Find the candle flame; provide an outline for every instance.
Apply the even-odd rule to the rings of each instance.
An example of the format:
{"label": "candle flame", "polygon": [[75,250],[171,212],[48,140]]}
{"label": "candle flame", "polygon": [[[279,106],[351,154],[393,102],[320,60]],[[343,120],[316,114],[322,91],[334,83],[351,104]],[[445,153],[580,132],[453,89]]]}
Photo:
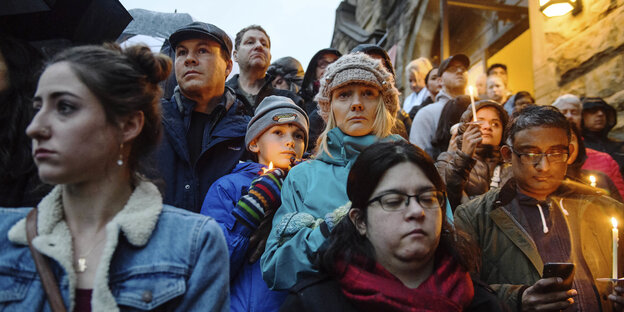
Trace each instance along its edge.
{"label": "candle flame", "polygon": [[263,173],[265,173],[270,170],[273,169],[273,164],[274,163],[270,162],[268,168],[263,168],[262,171],[263,169]]}
{"label": "candle flame", "polygon": [[611,223],[613,224],[613,228],[616,229],[617,229],[618,222],[617,221],[613,216],[611,219]]}
{"label": "candle flame", "polygon": [[474,86],[468,86],[469,93],[472,95],[473,93],[474,95],[473,87]]}
{"label": "candle flame", "polygon": [[596,177],[592,175],[589,176],[589,180],[592,184],[595,183],[596,183]]}

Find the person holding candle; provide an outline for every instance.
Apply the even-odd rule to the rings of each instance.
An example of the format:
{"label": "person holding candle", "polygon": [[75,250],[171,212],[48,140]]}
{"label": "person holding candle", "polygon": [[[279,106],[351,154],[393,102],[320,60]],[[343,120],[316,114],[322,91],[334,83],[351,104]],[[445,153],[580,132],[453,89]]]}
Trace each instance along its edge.
{"label": "person holding candle", "polygon": [[271,289],[282,290],[289,289],[303,276],[318,271],[312,264],[310,259],[325,240],[332,228],[346,213],[349,200],[346,193],[346,182],[349,170],[362,150],[377,141],[390,141],[403,140],[399,135],[391,135],[391,129],[395,122],[395,116],[399,108],[398,91],[395,87],[392,74],[386,70],[380,61],[362,53],[344,55],[328,67],[322,81],[317,99],[321,116],[327,119],[327,125],[317,144],[318,151],[314,160],[304,162],[292,168],[284,182],[282,190],[282,204],[273,217],[273,227],[266,244],[266,249],[261,259],[263,277]]}
{"label": "person holding candle", "polygon": [[228,243],[230,258],[230,283],[231,311],[277,311],[284,299],[285,293],[271,291],[263,281],[260,265],[257,261],[264,250],[264,244],[271,228],[272,217],[281,203],[280,193],[282,182],[294,160],[301,159],[306,148],[308,137],[309,121],[304,109],[296,105],[290,98],[279,96],[267,96],[257,107],[254,116],[248,124],[245,140],[247,148],[255,157],[254,161],[239,163],[232,172],[216,181],[208,191],[201,209],[201,214],[211,216],[219,223]]}
{"label": "person holding candle", "polygon": [[[492,189],[484,195],[458,207],[455,213],[455,226],[468,233],[481,248],[481,268],[476,274],[495,289],[498,295],[512,311],[555,311],[570,308],[583,311],[613,311],[614,299],[607,299],[609,284],[595,282],[595,278],[611,276],[612,261],[611,254],[612,233],[611,216],[624,221],[624,205],[592,189],[563,182],[566,173],[568,156],[575,149],[570,143],[570,124],[558,110],[549,106],[534,106],[525,108],[512,122],[507,143],[500,149],[504,160],[511,162],[513,177],[499,188]],[[548,262],[570,262],[575,264],[575,273],[572,289],[561,289],[561,278],[542,278],[543,265]],[[618,251],[621,259],[622,250]]]}
{"label": "person holding candle", "polygon": [[[492,188],[498,187],[505,183],[512,175],[510,166],[505,164],[500,153],[500,148],[504,142],[509,119],[504,108],[494,101],[484,100],[475,103],[474,107],[467,108],[461,117],[455,142],[456,149],[446,151],[440,154],[435,165],[448,186],[450,206],[454,208],[474,197],[485,193]],[[476,115],[473,115],[473,110],[476,110]],[[477,122],[472,121],[476,118]]]}
{"label": "person holding candle", "polygon": [[460,95],[464,95],[468,79],[468,69],[470,65],[470,60],[465,54],[458,54],[445,59],[439,66],[438,74],[441,78],[442,82],[442,88],[436,96],[435,100],[436,102],[425,107],[418,111],[414,118],[409,135],[410,142],[418,146],[430,155],[436,154],[432,144],[435,134],[437,130],[442,111],[449,100]]}

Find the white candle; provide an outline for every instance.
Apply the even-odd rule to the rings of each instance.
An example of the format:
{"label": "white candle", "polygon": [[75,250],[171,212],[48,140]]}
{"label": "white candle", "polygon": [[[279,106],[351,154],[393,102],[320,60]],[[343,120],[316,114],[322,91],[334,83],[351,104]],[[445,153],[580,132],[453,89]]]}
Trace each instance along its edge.
{"label": "white candle", "polygon": [[473,121],[476,122],[477,122],[476,109],[474,99],[474,93],[473,88],[474,87],[470,86],[468,87],[471,101],[471,104],[473,116]]}
{"label": "white candle", "polygon": [[612,249],[613,253],[612,272],[612,278],[617,280],[618,276],[618,257],[617,253],[618,249],[618,236],[617,221],[616,219],[612,217],[611,221],[613,225],[612,234]]}
{"label": "white candle", "polygon": [[597,181],[595,176],[591,175],[589,177],[590,184],[592,187],[596,187],[596,181]]}

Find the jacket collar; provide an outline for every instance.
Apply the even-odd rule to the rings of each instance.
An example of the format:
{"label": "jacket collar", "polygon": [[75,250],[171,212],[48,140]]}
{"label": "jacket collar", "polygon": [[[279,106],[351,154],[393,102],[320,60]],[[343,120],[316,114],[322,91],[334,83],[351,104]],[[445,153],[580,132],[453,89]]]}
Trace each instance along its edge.
{"label": "jacket collar", "polygon": [[489,216],[496,225],[502,232],[515,246],[521,250],[533,265],[536,270],[540,275],[542,274],[543,262],[537,250],[537,246],[526,230],[522,227],[520,223],[513,215],[510,209],[510,204],[517,194],[516,183],[513,177],[499,189],[494,190],[497,194],[491,210]]}
{"label": "jacket collar", "polygon": [[451,99],[451,96],[446,93],[443,89],[439,89],[441,90],[436,94],[435,101],[436,102],[443,101],[447,101]]}
{"label": "jacket collar", "polygon": [[[174,101],[179,112],[184,114],[186,112],[192,112],[196,104],[196,102],[182,95],[179,85],[174,88],[174,93],[172,97]],[[236,98],[234,91],[229,87],[225,87],[223,95],[222,94],[223,100],[219,104],[219,106],[225,106],[226,112],[233,105]]]}
{"label": "jacket collar", "polygon": [[[94,311],[119,311],[118,307],[109,287],[109,269],[112,258],[118,244],[119,232],[123,233],[129,243],[137,247],[146,245],[154,230],[163,207],[161,195],[155,185],[150,182],[144,181],[137,186],[124,207],[106,226],[106,238],[99,265],[97,269],[93,285],[92,305]],[[66,273],[69,285],[70,303],[70,311],[74,308],[77,277],[74,269],[72,237],[63,215],[62,198],[62,186],[58,185],[38,204],[37,230],[38,234],[33,240],[33,246],[41,253],[55,260],[62,266]],[[25,218],[16,223],[9,231],[8,237],[11,242],[18,244],[27,245]]]}
{"label": "jacket collar", "polygon": [[362,150],[378,141],[392,141],[403,140],[399,135],[391,135],[382,139],[372,134],[358,137],[346,135],[336,126],[327,133],[327,151],[323,150],[321,154],[316,158],[330,164],[350,167]]}
{"label": "jacket collar", "polygon": [[[123,209],[111,220],[107,226],[107,231],[111,223],[115,224],[126,237],[131,244],[137,247],[144,246],[148,241],[155,226],[162,209],[162,198],[155,185],[150,182],[143,181],[139,184],[133,192]],[[62,204],[62,185],[57,185],[48,195],[44,197],[38,206],[37,230],[39,236],[51,235],[60,223],[65,224],[64,215]],[[20,244],[27,245],[26,232],[19,229],[25,225],[25,218],[14,225],[9,232],[9,238],[12,242]]]}

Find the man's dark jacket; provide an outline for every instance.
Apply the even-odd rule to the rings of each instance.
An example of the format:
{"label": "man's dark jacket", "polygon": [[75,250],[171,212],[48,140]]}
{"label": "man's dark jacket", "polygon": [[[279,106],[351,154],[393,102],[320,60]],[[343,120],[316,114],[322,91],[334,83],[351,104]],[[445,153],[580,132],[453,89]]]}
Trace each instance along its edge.
{"label": "man's dark jacket", "polygon": [[[481,249],[481,266],[477,276],[480,280],[489,284],[496,291],[499,298],[513,311],[521,311],[521,299],[523,292],[541,278],[544,264],[535,243],[526,230],[514,216],[518,214],[512,202],[516,195],[516,181],[511,179],[500,188],[494,188],[483,195],[475,198],[467,203],[459,206],[455,212],[455,226],[468,234]],[[563,213],[573,242],[579,244],[587,267],[594,278],[609,277],[611,273],[611,217],[615,217],[619,220],[624,220],[624,206],[620,203],[592,188],[576,183],[563,183],[550,198]],[[608,287],[607,283],[594,282],[599,298],[603,311],[611,311],[611,304],[607,301]],[[619,256],[624,256],[624,250],[620,243]],[[619,261],[619,272],[624,268],[624,262]]]}
{"label": "man's dark jacket", "polygon": [[304,102],[303,98],[288,90],[277,89],[273,88],[271,81],[274,79],[268,75],[265,75],[264,81],[265,80],[264,84],[259,91],[255,98],[255,103],[249,103],[246,97],[241,93],[242,91],[239,84],[239,74],[236,74],[226,82],[226,86],[230,88],[235,91],[237,95],[239,100],[243,102],[247,115],[253,116],[255,109],[264,98],[271,95],[275,95],[287,97],[292,99],[295,104],[304,109]]}
{"label": "man's dark jacket", "polygon": [[231,172],[238,162],[247,158],[246,148],[244,142],[247,127],[250,117],[245,114],[242,102],[237,99],[232,90],[225,88],[224,99],[211,113],[212,119],[205,129],[203,142],[205,142],[197,161],[192,165],[187,142],[187,135],[195,102],[181,95],[177,87],[170,100],[161,100],[162,109],[163,139],[156,152],[155,157],[161,180],[165,185],[162,191],[164,198],[164,203],[177,207],[199,213],[202,203],[207,192],[212,183],[221,177]]}

